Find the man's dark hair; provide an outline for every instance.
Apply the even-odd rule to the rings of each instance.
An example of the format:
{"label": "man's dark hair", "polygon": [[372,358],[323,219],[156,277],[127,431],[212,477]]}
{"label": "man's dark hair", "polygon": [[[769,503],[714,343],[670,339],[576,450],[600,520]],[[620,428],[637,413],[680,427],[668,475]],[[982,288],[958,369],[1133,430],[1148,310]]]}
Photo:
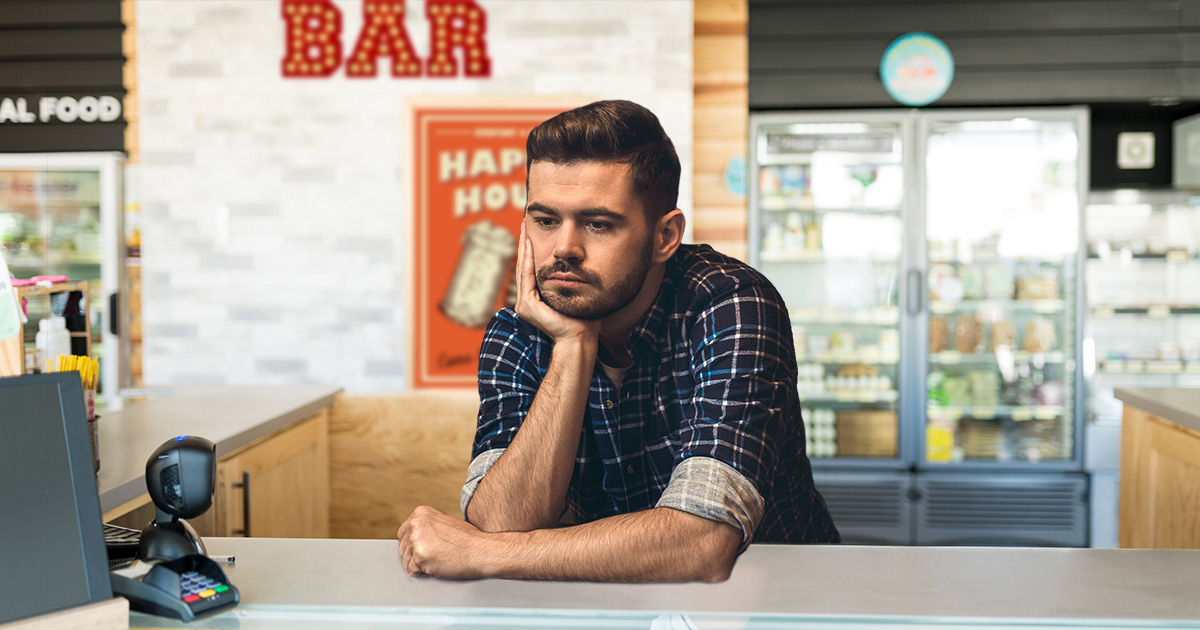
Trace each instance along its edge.
{"label": "man's dark hair", "polygon": [[541,161],[559,164],[571,164],[584,161],[612,162],[629,164],[635,194],[642,200],[647,220],[652,223],[674,209],[677,205],[681,166],[673,144],[654,114],[644,107],[630,101],[607,100],[592,103],[557,115],[531,130],[527,140],[527,173],[534,162]]}

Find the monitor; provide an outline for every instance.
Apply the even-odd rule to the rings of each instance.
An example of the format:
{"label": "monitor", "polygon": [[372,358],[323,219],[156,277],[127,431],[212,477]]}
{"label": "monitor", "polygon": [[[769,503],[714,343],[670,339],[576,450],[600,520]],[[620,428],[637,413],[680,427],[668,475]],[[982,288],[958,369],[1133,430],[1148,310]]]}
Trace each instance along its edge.
{"label": "monitor", "polygon": [[0,624],[67,608],[112,599],[98,494],[79,374],[66,372],[0,378]]}

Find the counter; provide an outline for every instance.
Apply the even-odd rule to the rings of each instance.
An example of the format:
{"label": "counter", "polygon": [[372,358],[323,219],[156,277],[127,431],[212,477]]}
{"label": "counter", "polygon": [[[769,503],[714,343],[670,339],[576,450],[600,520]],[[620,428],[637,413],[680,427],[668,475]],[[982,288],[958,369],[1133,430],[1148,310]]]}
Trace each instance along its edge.
{"label": "counter", "polygon": [[97,478],[102,513],[106,513],[146,495],[144,475],[147,458],[156,448],[169,439],[182,434],[196,435],[214,441],[218,458],[268,435],[278,432],[331,405],[342,388],[325,386],[180,386],[171,388],[168,393],[103,415],[98,421],[101,466]]}
{"label": "counter", "polygon": [[1113,396],[1125,403],[1200,434],[1200,389],[1170,388],[1116,388]]}
{"label": "counter", "polygon": [[1124,404],[1121,434],[1118,539],[1121,548],[1200,549],[1200,389],[1131,389],[1117,388],[1114,393]]}
{"label": "counter", "polygon": [[[205,541],[211,556],[235,556],[235,563],[224,568],[243,598],[240,607],[190,625],[132,613],[131,627],[260,628],[468,627],[482,623],[489,627],[794,628],[798,622],[821,622],[845,629],[848,621],[869,625],[978,625],[1146,627],[1200,627],[1200,599],[1196,591],[1200,551],[752,545],[739,559],[729,580],[719,584],[611,584],[493,580],[451,581],[406,575],[395,540],[312,540],[215,538]],[[685,613],[691,625],[651,625],[658,616]]]}

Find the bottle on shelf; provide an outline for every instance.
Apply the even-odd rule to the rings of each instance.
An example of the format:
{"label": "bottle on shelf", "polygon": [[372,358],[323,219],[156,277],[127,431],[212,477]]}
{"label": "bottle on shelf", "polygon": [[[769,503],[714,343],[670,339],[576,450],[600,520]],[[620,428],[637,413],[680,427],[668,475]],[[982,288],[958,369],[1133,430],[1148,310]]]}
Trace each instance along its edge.
{"label": "bottle on shelf", "polygon": [[35,344],[39,352],[38,360],[39,366],[44,367],[48,364],[55,364],[59,355],[71,355],[71,343],[70,336],[65,324],[65,317],[51,317],[40,320],[39,329],[35,337]]}

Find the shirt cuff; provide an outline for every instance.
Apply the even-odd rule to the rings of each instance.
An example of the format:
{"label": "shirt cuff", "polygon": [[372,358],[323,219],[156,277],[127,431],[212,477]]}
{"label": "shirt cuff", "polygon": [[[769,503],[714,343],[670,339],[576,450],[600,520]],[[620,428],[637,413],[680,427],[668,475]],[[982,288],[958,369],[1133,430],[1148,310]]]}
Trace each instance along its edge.
{"label": "shirt cuff", "polygon": [[743,550],[749,545],[765,511],[765,501],[751,482],[729,465],[713,458],[696,456],[688,458],[675,467],[668,484],[655,507],[668,507],[711,520],[728,524],[738,528],[744,533],[739,551]]}
{"label": "shirt cuff", "polygon": [[495,464],[504,452],[505,448],[496,448],[484,452],[473,459],[468,468],[468,475],[460,494],[460,511],[466,520],[467,508],[477,488],[483,477]]}

